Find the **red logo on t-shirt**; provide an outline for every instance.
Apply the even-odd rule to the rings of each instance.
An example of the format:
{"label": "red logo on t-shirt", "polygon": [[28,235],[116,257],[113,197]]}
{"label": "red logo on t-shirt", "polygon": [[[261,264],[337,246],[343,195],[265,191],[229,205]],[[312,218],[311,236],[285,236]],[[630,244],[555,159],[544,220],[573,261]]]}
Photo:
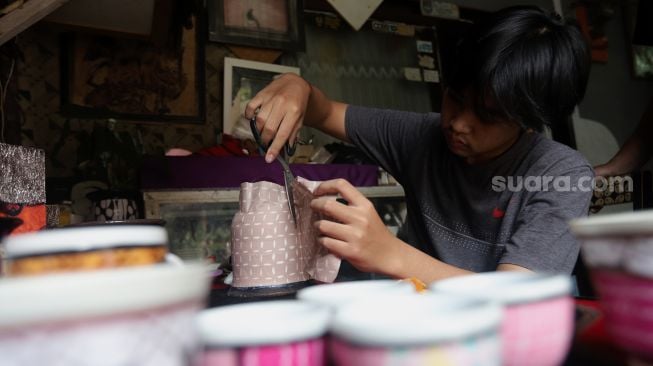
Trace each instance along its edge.
{"label": "red logo on t-shirt", "polygon": [[494,218],[498,219],[504,217],[505,213],[506,212],[500,209],[495,207],[493,210],[492,215]]}

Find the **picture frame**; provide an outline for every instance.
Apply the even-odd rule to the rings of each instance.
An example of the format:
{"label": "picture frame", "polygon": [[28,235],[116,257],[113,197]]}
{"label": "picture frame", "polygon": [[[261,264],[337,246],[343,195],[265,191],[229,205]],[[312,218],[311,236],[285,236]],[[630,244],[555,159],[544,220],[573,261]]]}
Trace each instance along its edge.
{"label": "picture frame", "polygon": [[168,35],[166,30],[170,27],[173,21],[175,0],[152,0],[126,1],[117,6],[114,0],[77,0],[67,2],[54,12],[45,17],[42,21],[59,28],[67,30],[128,38],[135,38],[149,41],[159,45],[164,44]]}
{"label": "picture frame", "polygon": [[247,104],[253,97],[277,76],[286,73],[294,73],[300,76],[300,69],[297,67],[286,66],[233,58],[229,57],[224,57],[224,64],[223,107],[223,133],[242,139],[252,138],[249,123],[243,116],[244,111]]}
{"label": "picture frame", "polygon": [[303,51],[305,47],[303,19],[303,0],[207,0],[209,35],[209,40],[211,41],[256,47],[278,49],[292,51]]}
{"label": "picture frame", "polygon": [[202,124],[206,119],[205,46],[204,26],[195,17],[192,28],[182,30],[180,45],[174,48],[158,46],[143,40],[77,33],[64,33],[61,39],[61,111],[64,116],[72,118],[110,118],[132,121],[165,122]]}
{"label": "picture frame", "polygon": [[629,60],[631,68],[631,73],[634,79],[649,79],[653,78],[653,29],[647,22],[647,17],[653,7],[650,3],[644,1],[628,0],[622,3],[626,39],[626,43],[629,48]]}

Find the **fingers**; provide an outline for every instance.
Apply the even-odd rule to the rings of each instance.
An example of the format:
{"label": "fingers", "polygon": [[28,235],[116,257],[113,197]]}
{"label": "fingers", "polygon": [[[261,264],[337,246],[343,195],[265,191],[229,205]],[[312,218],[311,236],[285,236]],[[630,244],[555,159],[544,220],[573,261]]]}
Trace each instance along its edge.
{"label": "fingers", "polygon": [[359,206],[366,205],[370,201],[350,183],[344,179],[335,179],[333,180],[325,181],[318,186],[314,193],[314,194],[318,196],[332,194],[338,194],[352,205]]}
{"label": "fingers", "polygon": [[612,175],[611,174],[609,167],[608,168],[607,164],[603,164],[605,165],[601,165],[594,167],[595,176],[599,177],[600,176],[604,177]]}
{"label": "fingers", "polygon": [[264,93],[258,93],[255,97],[250,100],[246,106],[245,112],[244,113],[244,117],[249,120],[256,116],[256,111],[264,104],[265,98],[263,94]]}
{"label": "fingers", "polygon": [[291,147],[295,145],[297,143],[299,131],[303,125],[304,116],[302,115],[299,119],[299,123],[296,124],[291,133],[290,136],[289,140],[288,140]]}
{"label": "fingers", "polygon": [[357,212],[353,208],[336,201],[333,197],[320,197],[311,201],[311,208],[316,211],[337,221],[342,223],[349,224],[357,221]]}
{"label": "fingers", "polygon": [[271,162],[280,153],[285,143],[294,143],[297,139],[299,131],[303,123],[304,112],[306,108],[308,95],[310,94],[310,88],[305,88],[307,83],[297,76],[292,74],[284,74],[273,81],[256,95],[247,105],[244,114],[245,118],[250,119],[256,117],[256,126],[260,134],[262,144],[269,146],[266,155],[266,161]]}
{"label": "fingers", "polygon": [[321,236],[327,237],[349,243],[351,241],[352,231],[351,226],[327,220],[319,220],[314,223],[315,228],[317,229]]}
{"label": "fingers", "polygon": [[260,133],[261,141],[264,145],[268,145],[272,138],[274,136],[283,117],[283,112],[282,108],[278,108],[278,102],[274,101],[269,101],[263,105],[256,115],[257,127]]}
{"label": "fingers", "polygon": [[[349,238],[351,231],[351,227],[347,225],[327,220],[318,220],[313,225],[320,234],[317,241],[333,254],[341,258],[348,258],[354,254],[354,250],[349,243]],[[330,198],[331,204],[339,206],[346,208],[347,207]],[[326,202],[328,198],[321,198],[313,201],[321,200]]]}
{"label": "fingers", "polygon": [[291,110],[285,114],[279,125],[271,145],[269,147],[266,156],[266,161],[271,162],[279,154],[283,147],[289,140],[290,136],[294,129],[298,124],[297,122],[298,114],[296,110]]}
{"label": "fingers", "polygon": [[343,241],[328,237],[321,237],[317,239],[318,243],[325,247],[331,253],[340,258],[350,258],[353,254],[352,250],[348,243]]}

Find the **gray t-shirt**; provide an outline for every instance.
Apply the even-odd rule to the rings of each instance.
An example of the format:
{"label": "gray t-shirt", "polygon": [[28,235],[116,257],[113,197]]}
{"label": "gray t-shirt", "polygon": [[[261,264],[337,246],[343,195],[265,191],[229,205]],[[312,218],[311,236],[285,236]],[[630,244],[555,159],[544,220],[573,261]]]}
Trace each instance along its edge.
{"label": "gray t-shirt", "polygon": [[[406,192],[407,220],[398,237],[424,252],[449,264],[475,272],[494,271],[500,263],[514,264],[536,271],[571,273],[579,252],[579,245],[569,231],[568,220],[587,215],[591,194],[591,179],[594,175],[592,168],[583,156],[575,150],[546,138],[540,134],[524,132],[512,147],[494,160],[485,163],[470,165],[449,150],[440,126],[440,114],[424,114],[348,106],[346,114],[346,134],[352,142],[396,178]],[[520,178],[527,187],[518,191]],[[538,178],[543,189],[537,190]],[[501,181],[506,189],[500,192]]]}

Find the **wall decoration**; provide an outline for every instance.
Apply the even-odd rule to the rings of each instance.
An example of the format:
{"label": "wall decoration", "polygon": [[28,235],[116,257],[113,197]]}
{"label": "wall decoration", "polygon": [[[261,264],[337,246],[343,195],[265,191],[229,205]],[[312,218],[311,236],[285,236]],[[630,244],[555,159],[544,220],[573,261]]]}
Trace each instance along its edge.
{"label": "wall decoration", "polygon": [[209,38],[212,41],[258,47],[299,51],[304,50],[303,0],[208,0]]}
{"label": "wall decoration", "polygon": [[643,0],[638,2],[634,0],[623,1],[625,31],[627,38],[627,43],[630,47],[630,60],[632,64],[632,73],[634,77],[641,78],[649,78],[653,77],[653,26],[649,20],[653,7],[653,2]]}
{"label": "wall decoration", "polygon": [[423,69],[424,79],[425,82],[435,83],[439,83],[440,81],[439,72],[440,71],[436,70]]}
{"label": "wall decoration", "polygon": [[122,1],[118,3],[114,0],[75,0],[64,3],[61,7],[44,18],[44,22],[53,23],[65,29],[73,29],[80,32],[108,35],[112,34],[124,38],[133,38],[151,41],[159,45],[164,44],[168,37],[167,29],[173,24],[173,12],[180,10],[175,7],[175,0],[156,0]]}
{"label": "wall decoration", "polygon": [[201,23],[195,22],[192,28],[183,30],[180,47],[173,48],[156,47],[143,41],[94,36],[83,34],[65,34],[62,44],[61,85],[62,99],[62,112],[69,117],[96,118],[108,118],[155,121],[173,121],[185,123],[201,123],[205,121],[204,46]]}
{"label": "wall decoration", "polygon": [[[16,63],[15,76],[18,87],[17,102],[21,118],[20,133],[20,145],[38,147],[45,150],[47,178],[77,177],[72,181],[97,180],[97,176],[79,176],[79,166],[90,154],[84,152],[85,141],[92,137],[93,131],[108,124],[107,119],[65,118],[60,113],[60,54],[61,50],[60,36],[48,27],[34,27],[24,31],[16,41],[19,52]],[[178,147],[193,151],[215,145],[217,140],[216,136],[222,132],[222,87],[214,87],[222,84],[224,57],[231,54],[228,48],[216,43],[206,43],[206,57],[205,84],[214,86],[207,89],[206,123],[181,124],[175,123],[135,123],[131,120],[118,120],[114,127],[117,134],[124,132],[142,139],[143,153],[149,155],[161,155],[172,147]],[[65,183],[63,187],[64,192],[69,191],[71,184]],[[89,201],[87,211],[92,205]],[[48,192],[50,199],[54,197]]]}
{"label": "wall decoration", "polygon": [[306,22],[306,26],[313,26],[321,29],[338,30],[344,29],[344,23],[341,17],[335,14],[331,13],[321,12],[305,11],[304,15]]}
{"label": "wall decoration", "polygon": [[370,17],[382,2],[384,0],[359,0],[355,1],[347,0],[327,0],[329,4],[335,8],[338,12],[351,26],[356,31],[360,30],[365,23]]}
{"label": "wall decoration", "polygon": [[274,79],[274,77],[283,73],[291,73],[300,74],[300,68],[258,62],[225,57],[224,62],[224,86],[223,133],[228,134],[243,139],[248,138],[252,138],[248,121],[242,117],[247,103],[261,90]]}
{"label": "wall decoration", "polygon": [[[282,64],[298,65],[302,72],[302,77],[318,87],[333,99],[357,105],[423,112],[438,110],[432,100],[439,100],[439,86],[434,90],[432,98],[429,84],[408,81],[403,68],[414,68],[418,66],[417,58],[419,54],[415,38],[375,31],[367,26],[356,32],[350,30],[347,25],[337,31],[326,25],[326,16],[319,15],[308,19],[306,26],[307,51],[303,53],[286,54],[281,57]],[[427,55],[438,63],[437,48],[432,30],[428,29],[433,37],[429,38],[424,34],[417,35],[432,53]],[[409,76],[422,79],[419,69],[408,72]],[[319,145],[322,141],[316,140],[315,144]],[[435,69],[439,69],[439,65],[435,64]]]}
{"label": "wall decoration", "polygon": [[456,19],[460,19],[460,10],[458,5],[452,3],[440,1],[432,0],[420,0],[420,6],[421,14],[427,16],[443,18]]}
{"label": "wall decoration", "polygon": [[234,54],[236,58],[268,63],[273,63],[280,57],[283,52],[279,50],[258,48],[253,47],[232,45],[227,45],[228,49]]}
{"label": "wall decoration", "polygon": [[402,36],[411,37],[415,37],[415,26],[403,23],[397,22],[382,21],[372,20],[371,23],[372,30],[377,31],[375,32],[389,33]]}

